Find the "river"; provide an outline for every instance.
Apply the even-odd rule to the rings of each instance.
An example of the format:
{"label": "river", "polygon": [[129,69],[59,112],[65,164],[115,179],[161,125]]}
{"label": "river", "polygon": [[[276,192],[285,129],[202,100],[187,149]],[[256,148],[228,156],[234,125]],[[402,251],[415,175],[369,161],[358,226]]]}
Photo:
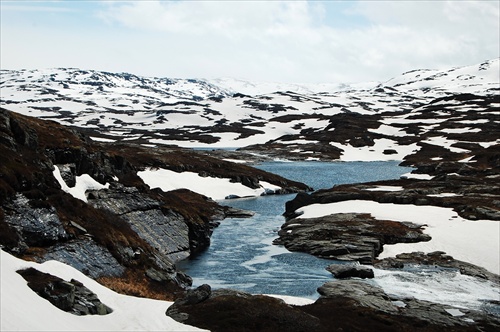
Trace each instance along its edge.
{"label": "river", "polygon": [[[254,198],[220,201],[221,204],[257,212],[254,217],[246,219],[229,218],[222,221],[220,226],[215,230],[211,240],[211,245],[207,250],[193,258],[179,263],[177,267],[192,277],[194,287],[208,282],[213,288],[233,288],[256,294],[278,294],[304,297],[314,299],[318,297],[316,289],[325,282],[332,280],[332,275],[324,269],[333,261],[318,258],[304,253],[290,252],[281,246],[272,245],[272,241],[277,237],[277,232],[285,221],[282,215],[286,201],[293,199],[295,195],[274,195]],[[397,179],[401,175],[408,172],[410,168],[398,166],[398,162],[265,162],[255,167],[307,184],[315,189],[328,188],[339,184],[364,182],[389,179]]]}

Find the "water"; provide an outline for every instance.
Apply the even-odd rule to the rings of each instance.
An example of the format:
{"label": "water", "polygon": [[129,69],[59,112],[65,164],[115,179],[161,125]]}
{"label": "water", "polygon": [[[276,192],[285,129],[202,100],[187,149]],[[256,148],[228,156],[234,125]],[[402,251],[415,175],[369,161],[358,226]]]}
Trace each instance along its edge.
{"label": "water", "polygon": [[[225,219],[213,234],[211,247],[195,258],[180,263],[178,267],[193,277],[195,287],[207,282],[214,288],[233,288],[256,294],[276,294],[296,296],[315,299],[320,295],[315,290],[324,283],[334,279],[324,268],[333,262],[302,253],[289,252],[281,246],[271,245],[284,221],[282,215],[285,202],[292,199],[295,195],[284,195],[223,201],[222,204],[258,212],[252,219]],[[500,306],[494,302],[500,299],[500,288],[491,282],[463,275],[456,270],[429,266],[431,267],[406,268],[402,270],[386,270],[374,269],[376,278],[368,281],[383,288],[386,293],[402,297],[411,297],[458,307],[485,311],[500,317]],[[315,188],[328,188],[337,184],[361,182],[398,178],[402,174],[409,172],[408,168],[398,167],[397,162],[360,162],[338,163],[304,162],[267,162],[257,167],[307,184]]]}
{"label": "water", "polygon": [[[286,201],[293,199],[294,195],[281,195],[235,200],[225,200],[222,204],[257,212],[254,217],[246,219],[225,219],[214,232],[211,245],[206,251],[194,258],[180,263],[177,268],[184,271],[194,279],[194,287],[208,282],[213,288],[234,288],[253,293],[268,293],[317,298],[316,288],[333,277],[324,268],[333,262],[302,253],[291,253],[281,246],[272,245],[272,241],[277,237],[277,233],[284,221],[282,215]],[[288,163],[278,162],[267,162],[256,167],[284,176],[290,179],[303,182],[314,188],[329,188],[336,184],[362,182],[396,178],[407,172],[409,168],[399,167],[396,162],[355,162],[343,163],[297,162]]]}
{"label": "water", "polygon": [[[286,201],[293,199],[295,195],[278,195],[244,199],[222,201],[221,204],[257,212],[254,217],[246,219],[227,218],[214,232],[210,246],[206,251],[191,259],[179,263],[178,268],[193,277],[193,287],[206,283],[213,288],[234,288],[256,294],[276,294],[297,296],[315,299],[320,295],[315,291],[319,286],[332,279],[332,275],[324,269],[333,261],[318,258],[304,253],[289,252],[284,247],[272,245],[272,241],[277,238],[277,232],[285,221],[282,215]],[[266,162],[256,167],[281,175],[292,180],[303,182],[316,189],[327,188],[339,184],[363,182],[397,178],[401,175],[408,172],[409,168],[398,166],[398,162],[337,162],[333,163],[317,162]]]}

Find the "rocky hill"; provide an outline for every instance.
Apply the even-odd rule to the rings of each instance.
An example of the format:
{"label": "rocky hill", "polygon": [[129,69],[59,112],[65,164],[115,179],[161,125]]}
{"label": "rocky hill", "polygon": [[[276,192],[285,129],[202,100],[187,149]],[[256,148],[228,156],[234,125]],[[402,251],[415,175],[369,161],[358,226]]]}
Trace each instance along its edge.
{"label": "rocky hill", "polygon": [[124,144],[111,144],[94,142],[84,135],[54,122],[32,118],[0,109],[0,152],[2,159],[0,166],[0,244],[4,250],[22,258],[41,262],[54,259],[68,264],[114,289],[130,294],[168,299],[191,284],[190,278],[175,270],[174,263],[209,246],[212,229],[217,226],[217,221],[229,215],[245,217],[245,212],[221,206],[209,198],[185,189],[181,189],[165,192],[160,189],[151,189],[137,174],[148,169],[165,169],[177,174],[188,170],[193,174],[202,173],[204,179],[226,179],[228,184],[243,186],[250,190],[260,187],[260,181],[271,184],[283,192],[310,190],[307,186],[246,166],[216,159],[178,148],[160,148],[154,149]]}

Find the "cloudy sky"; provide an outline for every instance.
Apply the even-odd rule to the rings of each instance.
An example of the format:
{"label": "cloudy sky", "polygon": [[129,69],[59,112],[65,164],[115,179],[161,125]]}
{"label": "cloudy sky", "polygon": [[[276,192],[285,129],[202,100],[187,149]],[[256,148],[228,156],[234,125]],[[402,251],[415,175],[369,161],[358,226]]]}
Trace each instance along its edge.
{"label": "cloudy sky", "polygon": [[500,56],[500,0],[466,1],[240,1],[41,1],[1,1],[1,69],[69,67],[131,73],[148,76],[186,78],[213,78],[228,77],[259,81],[306,83],[347,83],[369,81],[383,81],[412,69],[429,68],[436,69],[475,64]]}

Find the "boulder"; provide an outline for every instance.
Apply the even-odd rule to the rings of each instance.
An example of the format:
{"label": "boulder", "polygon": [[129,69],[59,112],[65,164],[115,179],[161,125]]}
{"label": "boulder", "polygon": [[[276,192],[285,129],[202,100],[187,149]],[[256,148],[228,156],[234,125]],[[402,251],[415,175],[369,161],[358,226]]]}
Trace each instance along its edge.
{"label": "boulder", "polygon": [[338,279],[353,278],[374,278],[374,273],[372,269],[365,266],[356,265],[348,264],[332,264],[325,269],[332,273],[334,277]]}
{"label": "boulder", "polygon": [[112,309],[107,306],[100,301],[96,294],[91,291],[80,282],[73,279],[69,282],[49,274],[41,272],[33,268],[17,271],[23,278],[28,281],[28,286],[40,296],[47,300],[55,306],[64,311],[69,312],[75,315],[106,315],[112,312]]}

